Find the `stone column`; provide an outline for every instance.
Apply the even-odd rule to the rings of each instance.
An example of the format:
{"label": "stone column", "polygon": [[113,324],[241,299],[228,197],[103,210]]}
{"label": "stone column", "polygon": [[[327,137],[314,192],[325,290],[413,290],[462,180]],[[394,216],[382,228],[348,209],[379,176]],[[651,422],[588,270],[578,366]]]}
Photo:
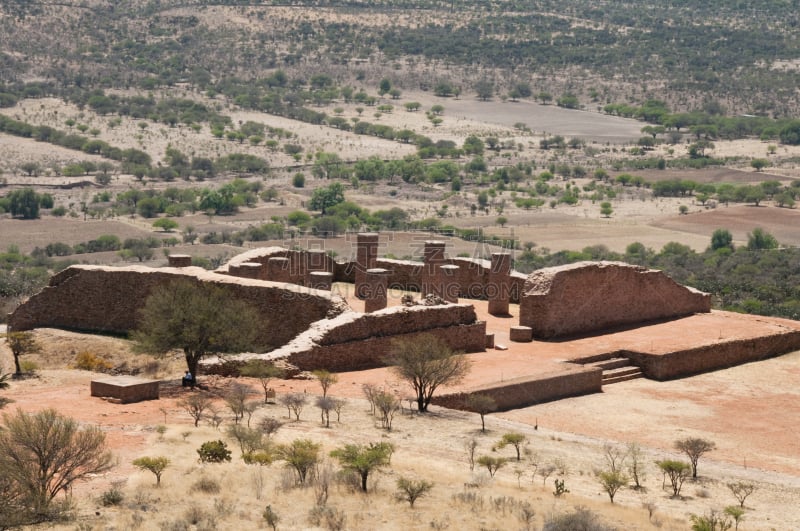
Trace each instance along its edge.
{"label": "stone column", "polygon": [[389,271],[381,268],[371,268],[366,271],[365,280],[366,286],[363,291],[365,298],[365,313],[370,313],[387,307],[388,297],[388,279]]}
{"label": "stone column", "polygon": [[171,267],[190,267],[192,264],[192,258],[190,255],[176,254],[169,254],[168,257],[168,265]]}
{"label": "stone column", "polygon": [[325,271],[312,271],[309,275],[309,287],[316,289],[330,291],[331,289],[333,278],[333,273]]}
{"label": "stone column", "polygon": [[509,304],[511,285],[511,255],[508,253],[492,253],[491,258],[491,263],[485,292],[488,300],[488,312],[493,315],[508,315],[509,311]]}
{"label": "stone column", "polygon": [[422,271],[421,286],[422,291],[421,295],[433,294],[444,299],[444,291],[443,280],[441,277],[441,266],[445,264],[445,242],[441,241],[426,241],[424,245],[424,266]]}
{"label": "stone column", "polygon": [[360,299],[366,299],[362,291],[366,290],[366,282],[367,270],[376,268],[376,263],[378,250],[379,236],[377,233],[358,233],[357,238],[355,281],[355,290],[356,296]]}
{"label": "stone column", "polygon": [[440,273],[439,277],[442,285],[442,298],[446,301],[452,303],[457,303],[460,292],[459,266],[455,265],[442,265],[439,269]]}
{"label": "stone column", "polygon": [[318,249],[306,250],[304,254],[305,284],[310,287],[313,287],[311,275],[313,272],[322,271],[326,271],[326,259],[327,257],[324,250]]}
{"label": "stone column", "polygon": [[262,266],[260,263],[252,262],[247,262],[239,264],[239,273],[237,276],[244,278],[257,279],[261,279],[261,270]]}
{"label": "stone column", "polygon": [[267,270],[267,280],[286,283],[290,282],[290,259],[283,257],[272,257],[268,259]]}

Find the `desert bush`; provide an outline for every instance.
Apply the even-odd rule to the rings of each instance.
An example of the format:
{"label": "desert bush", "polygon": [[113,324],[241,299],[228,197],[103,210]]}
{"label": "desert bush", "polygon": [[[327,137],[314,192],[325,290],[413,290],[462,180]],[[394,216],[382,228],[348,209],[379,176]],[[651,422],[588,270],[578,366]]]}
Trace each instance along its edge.
{"label": "desert bush", "polygon": [[111,369],[113,365],[93,352],[83,351],[85,352],[79,352],[77,356],[75,356],[75,363],[71,364],[73,369],[79,369],[85,371],[104,372]]}
{"label": "desert bush", "polygon": [[308,521],[313,525],[323,527],[330,531],[343,531],[346,527],[346,513],[343,511],[330,506],[316,506],[309,513]]}
{"label": "desert bush", "polygon": [[546,517],[542,531],[574,531],[578,530],[585,531],[617,531],[614,527],[604,524],[596,514],[584,507],[578,506],[571,512],[558,515],[550,515]]}
{"label": "desert bush", "polygon": [[258,425],[260,430],[268,437],[270,437],[278,431],[282,427],[284,423],[278,419],[271,417],[265,417],[260,421]]}
{"label": "desert bush", "polygon": [[116,506],[122,503],[124,497],[123,493],[119,487],[112,485],[112,487],[105,491],[100,495],[99,501],[102,506],[107,507],[112,506]]}
{"label": "desert bush", "polygon": [[277,513],[272,509],[270,505],[267,505],[262,515],[267,525],[271,527],[273,531],[277,531],[277,525],[280,519]]}
{"label": "desert bush", "polygon": [[191,487],[191,491],[198,491],[207,494],[216,494],[220,492],[220,487],[219,483],[215,479],[204,476],[198,479],[193,483]]}
{"label": "desert bush", "polygon": [[197,451],[201,462],[218,463],[231,460],[231,453],[226,444],[222,440],[204,442]]}
{"label": "desert bush", "polygon": [[245,454],[254,452],[262,447],[263,437],[263,433],[259,430],[236,424],[228,425],[227,435],[238,442],[242,454]]}
{"label": "desert bush", "polygon": [[691,527],[692,531],[728,531],[733,525],[728,514],[712,509],[707,514],[701,515],[690,514]]}

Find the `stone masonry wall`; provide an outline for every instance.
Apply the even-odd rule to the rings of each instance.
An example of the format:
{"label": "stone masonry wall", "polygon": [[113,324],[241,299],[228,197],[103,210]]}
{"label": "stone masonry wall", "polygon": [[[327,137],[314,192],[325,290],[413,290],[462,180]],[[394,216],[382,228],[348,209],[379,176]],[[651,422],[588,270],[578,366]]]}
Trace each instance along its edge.
{"label": "stone masonry wall", "polygon": [[575,264],[543,269],[532,273],[525,283],[520,304],[520,325],[532,327],[535,338],[549,338],[594,332],[620,326],[710,311],[710,296],[697,290],[679,285],[662,272],[618,262],[581,262]]}
{"label": "stone masonry wall", "polygon": [[264,317],[264,326],[258,338],[262,345],[275,347],[284,344],[303,331],[313,322],[337,315],[349,309],[344,300],[327,292],[287,285],[216,274],[197,267],[155,269],[142,266],[114,267],[92,266],[73,266],[51,278],[50,285],[24,303],[10,316],[9,323],[12,330],[23,330],[38,327],[54,327],[116,333],[126,333],[136,327],[138,310],[143,306],[149,294],[154,290],[177,278],[184,278],[216,284],[231,292],[232,296],[248,302]]}
{"label": "stone masonry wall", "polygon": [[383,359],[389,354],[393,340],[417,336],[424,333],[432,333],[446,342],[452,349],[465,352],[483,351],[485,344],[485,323],[477,320],[474,308],[470,305],[419,306],[406,307],[397,306],[367,314],[347,312],[332,318],[313,323],[309,329],[282,347],[267,354],[244,354],[222,360],[215,358],[204,360],[204,372],[213,372],[223,374],[235,374],[236,367],[250,359],[262,359],[266,361],[285,361],[302,370],[311,370],[321,368],[338,371],[364,369],[383,366]]}
{"label": "stone masonry wall", "polygon": [[800,350],[800,330],[793,330],[759,337],[723,342],[657,355],[626,351],[621,355],[629,358],[635,365],[639,366],[647,378],[662,380],[677,378],[760,360],[794,351]]}
{"label": "stone masonry wall", "polygon": [[514,379],[500,382],[494,382],[459,393],[445,394],[433,397],[432,403],[452,409],[466,410],[466,400],[469,395],[476,394],[488,395],[495,400],[498,410],[502,411],[529,406],[545,402],[568,397],[600,392],[602,388],[602,370],[598,368],[577,368],[568,372],[561,372]]}
{"label": "stone masonry wall", "polygon": [[[488,289],[490,262],[486,260],[457,257],[445,259],[444,264],[460,266],[453,280],[459,285],[460,298],[486,299],[488,294],[494,293],[493,288]],[[216,271],[224,274],[233,273],[240,264],[248,262],[266,264],[271,257],[284,257],[290,259],[290,282],[303,285],[305,281],[303,268],[305,251],[288,250],[281,247],[267,247],[250,250],[237,256]],[[419,291],[423,283],[424,268],[422,262],[377,258],[376,267],[389,270],[388,283],[390,287],[415,291]],[[357,264],[351,261],[337,262],[326,256],[325,270],[332,272],[336,282],[354,282]],[[518,304],[527,276],[521,273],[512,271],[508,289],[510,301]]]}

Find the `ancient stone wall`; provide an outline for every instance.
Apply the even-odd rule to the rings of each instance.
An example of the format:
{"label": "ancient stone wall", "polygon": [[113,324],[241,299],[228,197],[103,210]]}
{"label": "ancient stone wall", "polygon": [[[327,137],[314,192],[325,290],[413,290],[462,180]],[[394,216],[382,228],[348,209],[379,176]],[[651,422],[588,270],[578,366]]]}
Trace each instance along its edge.
{"label": "ancient stone wall", "polygon": [[216,358],[209,358],[203,361],[203,373],[235,374],[236,368],[250,359],[258,359],[287,362],[301,370],[311,370],[321,368],[334,371],[357,370],[384,366],[383,359],[389,354],[394,340],[418,336],[424,333],[432,333],[447,343],[452,349],[465,352],[484,351],[486,329],[484,322],[478,321],[472,305],[457,305],[394,307],[367,314],[347,312],[330,319],[313,323],[309,329],[281,348],[264,355],[245,354],[221,360]]}
{"label": "ancient stone wall", "polygon": [[142,307],[150,293],[178,277],[217,284],[230,292],[231,296],[249,303],[263,316],[264,324],[258,339],[262,345],[275,347],[283,344],[307,329],[311,322],[337,315],[349,309],[343,299],[328,292],[288,285],[216,274],[197,267],[155,269],[142,266],[115,267],[93,266],[73,266],[52,277],[49,286],[23,304],[10,316],[9,325],[14,330],[23,330],[38,327],[54,327],[114,333],[126,333],[136,327],[138,310]]}
{"label": "ancient stone wall", "polygon": [[672,318],[710,311],[710,296],[697,290],[679,285],[662,272],[618,262],[581,262],[575,264],[543,269],[532,273],[525,283],[520,304],[520,325],[532,327],[535,338],[550,338],[595,332],[621,326],[668,318]]}
{"label": "ancient stone wall", "polygon": [[[490,273],[491,263],[487,260],[457,257],[444,259],[443,265],[454,265],[459,267],[452,278],[459,288],[459,296],[463,298],[488,299],[501,288],[507,295],[511,303],[518,303],[527,276],[516,271],[511,272],[508,286],[490,286]],[[307,278],[305,266],[307,251],[288,250],[280,247],[266,247],[251,250],[236,256],[216,272],[238,276],[241,264],[250,262],[264,264],[263,280],[273,280],[266,275],[267,265],[270,257],[286,257],[289,261],[287,281],[304,286]],[[415,291],[421,290],[425,280],[425,270],[423,262],[377,258],[375,267],[389,270],[388,283],[390,287]],[[354,283],[358,266],[355,261],[337,262],[329,257],[325,257],[324,270],[334,273],[334,282],[345,282]]]}
{"label": "ancient stone wall", "polygon": [[662,380],[683,377],[708,371],[721,369],[749,362],[757,361],[794,351],[800,350],[800,330],[793,330],[759,337],[715,343],[694,348],[656,355],[630,351],[626,351],[620,355],[630,359],[634,365],[638,365],[647,378]]}
{"label": "ancient stone wall", "polygon": [[470,389],[466,392],[446,394],[433,397],[432,403],[448,408],[466,410],[466,402],[468,395],[477,394],[487,395],[494,399],[500,411],[524,407],[568,397],[600,392],[602,388],[602,370],[597,368],[576,368],[565,372],[559,372],[490,383]]}

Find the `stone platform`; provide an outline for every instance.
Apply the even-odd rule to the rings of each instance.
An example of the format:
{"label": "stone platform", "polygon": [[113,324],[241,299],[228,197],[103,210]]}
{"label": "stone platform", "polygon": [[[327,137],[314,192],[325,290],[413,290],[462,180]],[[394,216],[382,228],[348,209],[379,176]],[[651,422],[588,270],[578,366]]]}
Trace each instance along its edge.
{"label": "stone platform", "polygon": [[91,396],[106,398],[112,401],[123,404],[137,402],[145,400],[155,400],[159,399],[159,381],[140,378],[132,376],[116,376],[92,380],[90,386],[91,392]]}

